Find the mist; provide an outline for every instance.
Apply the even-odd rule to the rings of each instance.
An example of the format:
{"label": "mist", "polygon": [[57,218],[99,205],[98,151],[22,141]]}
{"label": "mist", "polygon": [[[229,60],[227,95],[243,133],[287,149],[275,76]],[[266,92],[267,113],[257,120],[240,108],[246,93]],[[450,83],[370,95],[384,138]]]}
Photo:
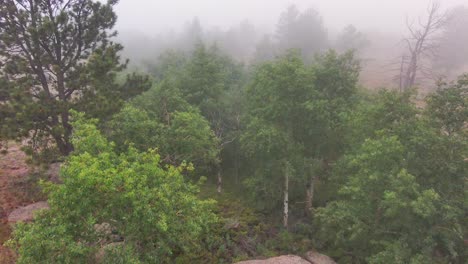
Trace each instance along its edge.
{"label": "mist", "polygon": [[[313,1],[301,0],[290,1],[286,0],[270,1],[265,0],[247,1],[227,0],[223,1],[209,0],[196,1],[180,0],[171,1],[121,0],[116,7],[118,18],[116,29],[120,32],[116,40],[124,45],[123,57],[130,59],[130,66],[142,71],[146,71],[157,63],[159,57],[168,50],[188,52],[198,42],[216,46],[235,60],[247,64],[255,64],[275,57],[288,48],[298,48],[308,59],[329,49],[335,49],[341,53],[352,48],[361,60],[361,83],[368,88],[391,87],[396,85],[395,77],[399,70],[398,65],[407,50],[404,40],[408,35],[408,25],[427,18],[427,10],[432,2],[428,0],[407,1],[403,0],[389,1],[355,0],[356,1],[322,0]],[[438,67],[436,75],[420,82],[432,87],[436,78],[451,78],[456,76],[466,68],[465,62],[468,57],[468,48],[458,39],[468,39],[461,31],[453,35],[454,30],[465,27],[468,21],[458,18],[439,32],[452,32],[437,44],[437,59],[430,62],[431,68]],[[285,20],[290,7],[296,9],[291,11],[290,16],[304,16],[302,28],[297,30],[296,35],[284,35],[281,44],[281,19]],[[440,3],[440,12],[448,14],[457,14],[456,10],[464,10],[465,0],[447,0]],[[452,45],[457,46],[457,55],[450,53]],[[458,17],[463,17],[463,11],[458,11]]]}
{"label": "mist", "polygon": [[[390,31],[394,33],[400,33],[405,27],[405,16],[417,16],[424,12],[430,1],[426,0],[414,0],[410,1],[400,0],[389,1],[383,0],[355,0],[351,1],[335,0],[256,0],[252,1],[242,0],[205,0],[195,1],[185,0],[163,1],[139,0],[121,0],[116,7],[116,12],[119,17],[117,26],[118,30],[136,30],[151,35],[161,32],[181,29],[185,23],[195,17],[199,18],[202,24],[208,28],[217,27],[225,30],[234,25],[246,19],[260,28],[274,30],[279,14],[290,5],[295,5],[300,9],[314,8],[320,12],[324,18],[328,28],[334,31],[338,31],[348,24],[352,24],[363,30],[369,30]],[[449,8],[459,5],[467,4],[467,0],[446,0],[442,1],[444,8]]]}
{"label": "mist", "polygon": [[237,263],[325,263],[329,264],[406,263],[466,263],[468,239],[466,215],[466,190],[468,162],[468,0],[0,0],[0,259],[2,263]]}

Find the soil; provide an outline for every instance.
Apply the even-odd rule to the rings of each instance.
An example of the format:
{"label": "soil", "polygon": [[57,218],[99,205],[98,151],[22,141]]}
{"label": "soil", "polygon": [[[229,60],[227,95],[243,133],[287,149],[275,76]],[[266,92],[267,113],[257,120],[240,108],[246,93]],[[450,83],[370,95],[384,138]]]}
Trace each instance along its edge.
{"label": "soil", "polygon": [[9,214],[15,209],[19,207],[34,203],[37,197],[37,187],[35,183],[31,178],[29,166],[26,163],[26,156],[16,144],[9,147],[7,154],[0,154],[0,264],[4,264],[15,263],[15,253],[2,244],[11,237],[11,228],[7,220]]}

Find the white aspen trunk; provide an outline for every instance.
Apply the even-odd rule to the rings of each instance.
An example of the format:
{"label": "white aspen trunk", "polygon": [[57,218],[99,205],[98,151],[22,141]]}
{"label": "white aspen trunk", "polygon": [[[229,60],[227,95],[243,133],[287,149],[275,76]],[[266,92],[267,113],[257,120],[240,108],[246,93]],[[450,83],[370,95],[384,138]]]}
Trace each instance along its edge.
{"label": "white aspen trunk", "polygon": [[289,206],[289,165],[287,162],[285,165],[285,173],[284,192],[284,196],[283,205],[284,209],[283,214],[283,225],[286,229],[288,226]]}
{"label": "white aspen trunk", "polygon": [[314,187],[315,187],[316,176],[315,175],[311,173],[310,178],[310,180],[308,188],[306,190],[306,213],[309,214],[312,212],[313,206]]}
{"label": "white aspen trunk", "polygon": [[222,189],[222,179],[221,168],[219,167],[217,171],[217,192],[220,193],[221,193]]}
{"label": "white aspen trunk", "polygon": [[237,148],[236,146],[235,155],[234,163],[235,169],[235,180],[236,186],[239,182],[239,157]]}

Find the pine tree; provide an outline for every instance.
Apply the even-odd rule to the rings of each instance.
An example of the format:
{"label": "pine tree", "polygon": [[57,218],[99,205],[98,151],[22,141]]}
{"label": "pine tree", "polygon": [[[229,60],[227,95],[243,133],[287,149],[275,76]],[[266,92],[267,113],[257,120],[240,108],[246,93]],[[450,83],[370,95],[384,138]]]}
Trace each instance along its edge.
{"label": "pine tree", "polygon": [[63,156],[68,154],[74,149],[70,140],[72,128],[68,111],[73,108],[84,109],[92,116],[100,117],[118,108],[127,95],[129,85],[136,87],[135,91],[148,88],[147,79],[139,76],[129,76],[126,82],[120,85],[115,82],[116,74],[125,68],[126,63],[121,63],[118,53],[124,47],[109,40],[117,32],[111,31],[116,21],[116,16],[112,9],[117,0],[110,0],[105,4],[88,0],[4,0],[0,6],[0,78],[2,82],[2,95],[0,99],[0,112],[2,123],[0,136],[19,139],[29,138],[32,151],[43,151],[54,145]]}

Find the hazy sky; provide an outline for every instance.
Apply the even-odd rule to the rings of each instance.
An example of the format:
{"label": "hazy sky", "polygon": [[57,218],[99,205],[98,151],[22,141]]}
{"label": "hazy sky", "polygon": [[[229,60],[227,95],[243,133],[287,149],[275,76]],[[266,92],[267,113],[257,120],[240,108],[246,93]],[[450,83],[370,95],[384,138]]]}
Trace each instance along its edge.
{"label": "hazy sky", "polygon": [[[253,24],[269,30],[275,25],[281,12],[290,4],[295,4],[302,9],[312,7],[318,10],[322,15],[326,26],[333,31],[339,30],[349,24],[353,24],[361,30],[376,30],[400,32],[406,16],[415,17],[424,12],[431,0],[121,0],[116,7],[118,17],[117,29],[124,30],[136,30],[152,35],[162,31],[179,30],[184,23],[197,16],[204,27],[212,27],[217,26],[223,29],[247,19]],[[441,6],[448,8],[458,5],[468,5],[468,0],[440,0]]]}

